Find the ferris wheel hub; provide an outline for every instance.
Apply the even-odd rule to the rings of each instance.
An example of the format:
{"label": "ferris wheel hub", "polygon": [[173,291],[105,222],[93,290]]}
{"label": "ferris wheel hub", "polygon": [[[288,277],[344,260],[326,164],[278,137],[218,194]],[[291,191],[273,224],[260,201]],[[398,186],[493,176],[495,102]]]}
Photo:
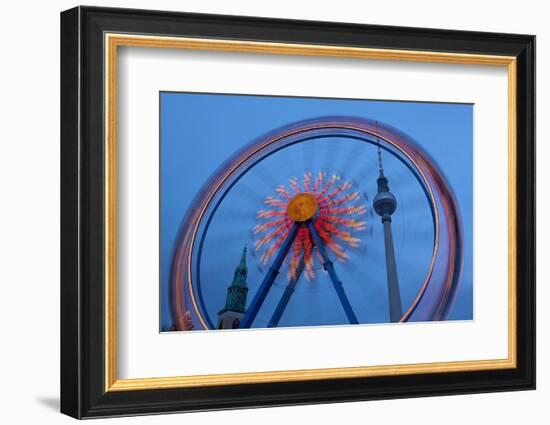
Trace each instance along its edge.
{"label": "ferris wheel hub", "polygon": [[298,222],[305,222],[313,218],[318,211],[319,207],[316,197],[310,193],[297,193],[288,203],[287,210],[287,214],[293,221]]}

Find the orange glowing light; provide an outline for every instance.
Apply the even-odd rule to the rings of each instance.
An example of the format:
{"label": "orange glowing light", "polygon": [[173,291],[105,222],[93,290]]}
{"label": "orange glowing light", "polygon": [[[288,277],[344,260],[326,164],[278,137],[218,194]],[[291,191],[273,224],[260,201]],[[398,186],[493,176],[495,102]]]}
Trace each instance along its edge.
{"label": "orange glowing light", "polygon": [[[254,247],[255,251],[261,252],[261,263],[267,264],[284,242],[294,222],[303,223],[311,220],[323,244],[339,261],[346,261],[348,257],[345,247],[357,248],[362,241],[356,234],[366,229],[366,221],[358,218],[366,213],[367,209],[358,192],[352,190],[353,186],[350,181],[341,181],[340,176],[333,174],[328,177],[326,172],[318,172],[314,180],[312,172],[305,172],[301,184],[296,177],[289,180],[289,188],[282,185],[276,188],[276,195],[267,197],[263,203],[268,207],[257,212],[257,219],[261,222],[254,227],[255,242]],[[311,281],[315,278],[315,262],[321,262],[312,238],[307,226],[301,226],[291,249],[288,277],[296,280],[301,261],[306,278]]]}

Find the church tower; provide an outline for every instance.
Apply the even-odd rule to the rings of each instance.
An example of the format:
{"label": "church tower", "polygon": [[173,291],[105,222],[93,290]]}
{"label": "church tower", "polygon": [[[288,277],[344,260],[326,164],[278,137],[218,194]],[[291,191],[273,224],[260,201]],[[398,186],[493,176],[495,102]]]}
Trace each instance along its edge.
{"label": "church tower", "polygon": [[247,281],[246,248],[246,246],[243,250],[240,262],[235,270],[233,281],[227,290],[227,294],[225,306],[218,314],[218,329],[233,329],[238,328],[246,310],[246,303],[248,290]]}

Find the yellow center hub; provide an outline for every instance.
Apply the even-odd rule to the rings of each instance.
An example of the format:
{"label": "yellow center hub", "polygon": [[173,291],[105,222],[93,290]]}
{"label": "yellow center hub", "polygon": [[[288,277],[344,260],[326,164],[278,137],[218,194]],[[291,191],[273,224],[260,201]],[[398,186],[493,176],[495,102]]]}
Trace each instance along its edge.
{"label": "yellow center hub", "polygon": [[313,218],[319,207],[315,196],[309,193],[299,193],[290,200],[287,207],[287,214],[290,218],[296,222],[304,222]]}

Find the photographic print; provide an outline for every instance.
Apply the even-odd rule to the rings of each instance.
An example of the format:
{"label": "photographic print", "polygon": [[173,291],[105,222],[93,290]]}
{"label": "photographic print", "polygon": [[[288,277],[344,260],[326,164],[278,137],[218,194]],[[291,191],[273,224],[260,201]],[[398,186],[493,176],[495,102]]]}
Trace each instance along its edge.
{"label": "photographic print", "polygon": [[473,104],[179,92],[160,92],[160,327],[162,332],[264,328],[388,324],[450,320],[473,320],[472,224],[473,206]]}

